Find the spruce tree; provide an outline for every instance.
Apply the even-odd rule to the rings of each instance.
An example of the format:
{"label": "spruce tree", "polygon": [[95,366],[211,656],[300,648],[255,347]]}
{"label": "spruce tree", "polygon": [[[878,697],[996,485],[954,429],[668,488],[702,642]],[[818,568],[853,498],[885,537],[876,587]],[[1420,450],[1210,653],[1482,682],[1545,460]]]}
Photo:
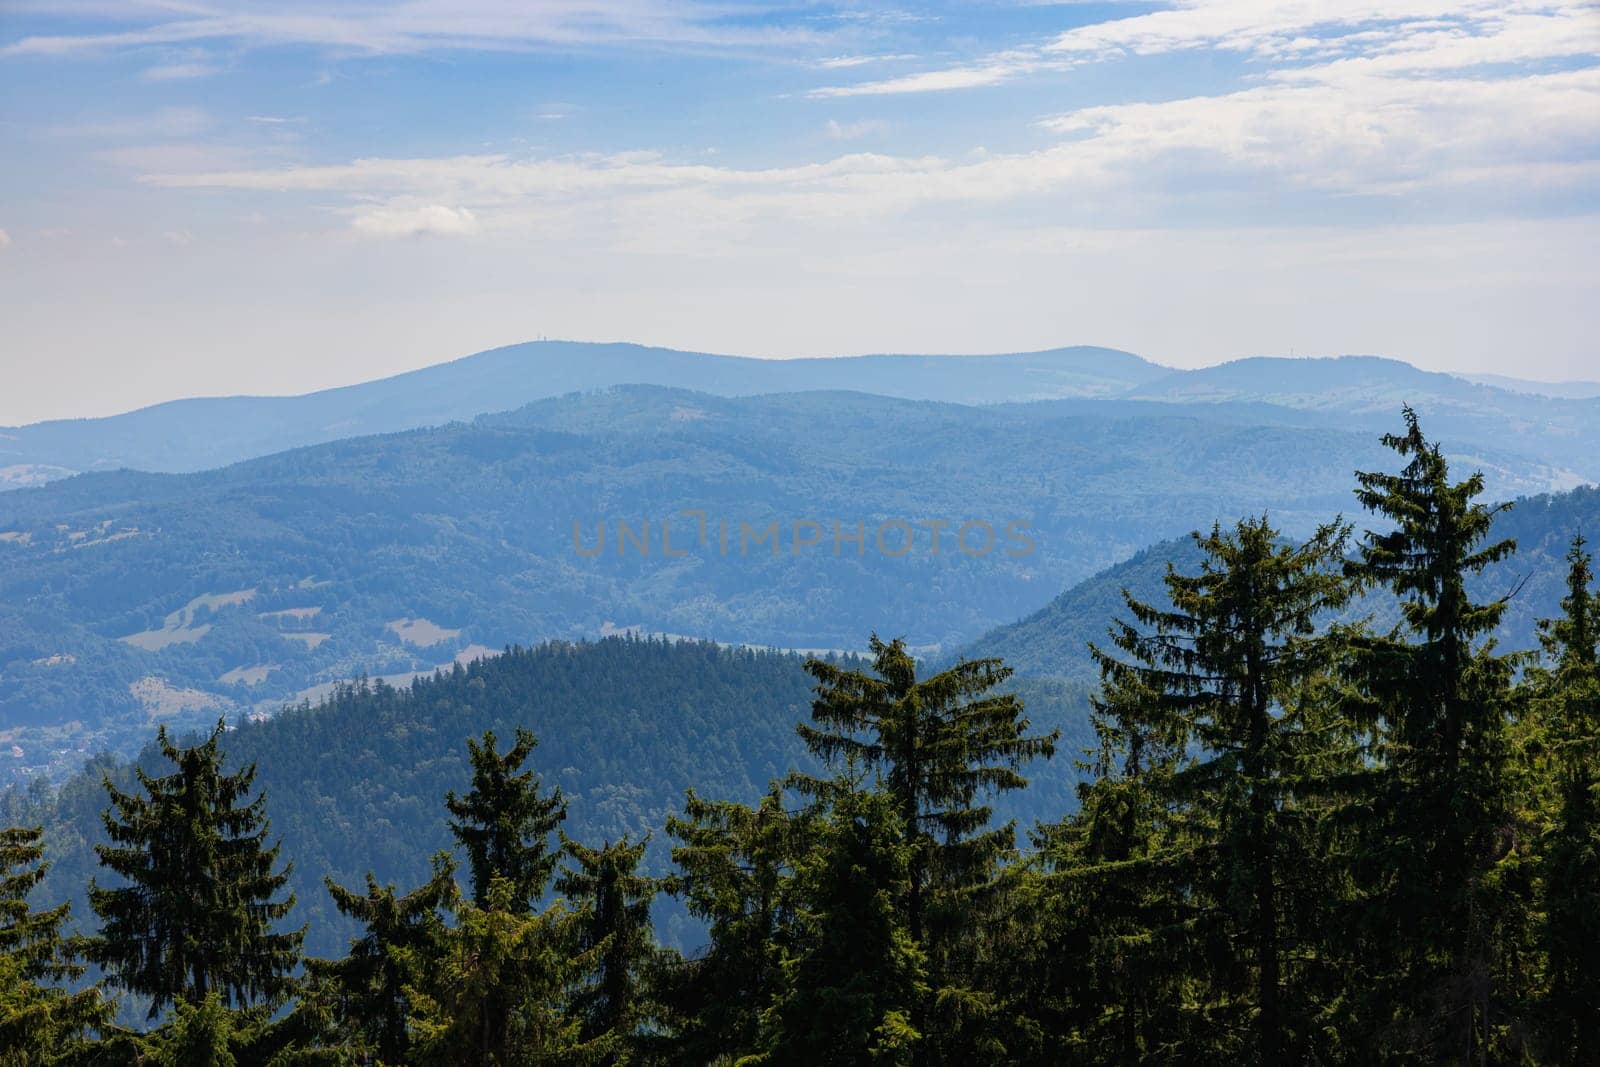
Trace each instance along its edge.
{"label": "spruce tree", "polygon": [[795,879],[797,910],[793,940],[785,948],[783,989],[764,1017],[763,1052],[754,1062],[772,1066],[911,1064],[924,1037],[912,1021],[918,1003],[927,1000],[922,953],[905,925],[903,901],[908,892],[913,851],[891,792],[864,789],[852,760],[838,778],[814,783],[818,832],[813,846],[799,859]]}
{"label": "spruce tree", "polygon": [[[930,996],[917,1008],[916,1029],[939,1028],[941,1040],[928,1040],[918,1051],[919,1062],[932,1063],[945,1054],[958,1059],[994,1055],[970,1044],[983,1041],[982,1018],[994,1008],[988,997],[969,983],[977,939],[975,898],[994,885],[999,860],[1014,846],[1014,825],[989,828],[992,810],[981,798],[1027,786],[1019,768],[1031,758],[1052,756],[1058,732],[1034,737],[1016,694],[992,692],[1012,674],[998,659],[964,660],[929,678],[918,680],[916,662],[900,639],[886,644],[873,634],[868,645],[873,657],[871,674],[813,658],[805,666],[817,681],[811,723],[797,727],[810,752],[831,764],[852,763],[881,773],[882,785],[893,802],[910,856],[902,908],[909,937],[926,955]],[[801,791],[815,791],[819,781],[801,775],[792,780]]]}
{"label": "spruce tree", "polygon": [[307,968],[314,978],[325,982],[331,991],[337,1024],[355,1047],[372,1050],[383,1064],[406,1063],[410,1042],[408,1021],[412,1005],[406,988],[419,982],[418,968],[431,968],[442,955],[446,931],[439,911],[455,902],[454,862],[442,854],[435,857],[432,878],[408,894],[399,895],[392,883],[380,886],[369,872],[364,893],[353,892],[325,878],[325,883],[338,911],[362,923],[364,933],[351,941],[349,954],[337,961],[307,960]]}
{"label": "spruce tree", "polygon": [[173,765],[173,773],[158,777],[136,768],[143,795],[123,792],[105,779],[112,806],[102,816],[111,844],[95,846],[100,862],[126,884],[106,888],[91,881],[90,903],[102,922],[100,933],[87,942],[87,957],[104,968],[109,982],[150,999],[150,1017],[176,1002],[199,1006],[214,991],[226,1006],[276,1000],[289,990],[304,931],[277,931],[295,899],[273,900],[289,878],[290,867],[275,872],[280,846],[269,846],[264,794],[247,801],[255,775],[255,765],[224,775],[219,744],[224,727],[221,722],[206,742],[190,748],[175,747],[162,727],[157,736],[160,754]]}
{"label": "spruce tree", "polygon": [[566,1011],[567,991],[595,966],[597,951],[574,954],[578,918],[558,902],[537,915],[526,912],[510,879],[496,876],[489,882],[486,906],[460,902],[441,957],[411,960],[407,967],[420,978],[409,991],[413,1037],[409,1062],[427,1067],[506,1067],[593,1062],[615,1051],[615,1041],[583,1042],[580,1019]]}
{"label": "spruce tree", "polygon": [[542,793],[540,779],[532,770],[518,772],[538,743],[532,732],[518,726],[514,745],[504,752],[498,751],[496,734],[488,730],[480,740],[467,739],[473,773],[471,790],[461,798],[451,791],[446,798],[453,833],[466,852],[477,906],[487,907],[489,886],[497,876],[509,881],[516,906],[526,912],[544,893],[561,857],[550,845],[549,837],[567,817],[566,800],[559,788],[547,795]]}
{"label": "spruce tree", "polygon": [[792,934],[794,898],[793,876],[796,857],[805,851],[810,820],[786,811],[782,789],[775,782],[757,806],[708,801],[689,790],[683,816],[668,818],[667,832],[680,842],[671,852],[679,873],[667,879],[666,888],[708,927],[709,943],[701,955],[674,967],[665,994],[677,1031],[673,1046],[681,1062],[712,1062],[721,1057],[737,1058],[756,1052],[762,1012],[780,992],[782,952]]}
{"label": "spruce tree", "polygon": [[1124,780],[1089,793],[1080,823],[1095,839],[1077,842],[1078,876],[1104,887],[1111,907],[1104,918],[1118,926],[1131,914],[1150,926],[1154,956],[1143,965],[1170,971],[1156,980],[1190,982],[1190,1009],[1204,1017],[1183,1021],[1164,1006],[1141,1023],[1128,1015],[1129,1004],[1105,1006],[1145,1033],[1122,1035],[1149,1046],[1182,1039],[1193,1056],[1203,1029],[1207,1056],[1229,1055],[1267,1064],[1305,1059],[1313,1009],[1303,995],[1306,932],[1296,920],[1318,906],[1304,876],[1315,860],[1315,824],[1330,759],[1324,702],[1316,697],[1337,657],[1340,635],[1326,629],[1328,615],[1349,600],[1349,586],[1339,568],[1346,527],[1325,525],[1303,544],[1288,545],[1263,517],[1194,537],[1203,555],[1199,572],[1188,576],[1169,568],[1166,580],[1170,609],[1125,597],[1132,619],[1113,626],[1115,654],[1093,649],[1106,683],[1097,707],[1106,761],[1122,756]]}
{"label": "spruce tree", "polygon": [[1546,762],[1551,802],[1539,846],[1544,920],[1539,934],[1547,961],[1547,988],[1540,1020],[1541,1045],[1552,1063],[1575,1065],[1593,1060],[1595,1035],[1600,1035],[1600,646],[1600,601],[1592,590],[1592,559],[1581,536],[1574,540],[1568,558],[1567,593],[1561,604],[1562,616],[1541,623],[1542,648],[1552,663],[1535,678],[1541,739],[1549,758]]}
{"label": "spruce tree", "polygon": [[1489,636],[1505,612],[1505,598],[1478,603],[1467,591],[1467,578],[1512,555],[1513,541],[1488,541],[1497,508],[1478,502],[1484,486],[1481,473],[1453,483],[1443,452],[1423,435],[1415,412],[1406,408],[1404,433],[1382,438],[1406,463],[1399,473],[1359,472],[1357,497],[1365,508],[1394,525],[1365,535],[1347,571],[1366,588],[1389,590],[1399,599],[1402,621],[1391,633],[1356,639],[1351,659],[1352,715],[1373,731],[1371,757],[1383,771],[1366,806],[1370,811],[1354,874],[1363,900],[1345,942],[1354,952],[1351,979],[1364,1019],[1354,1025],[1371,1043],[1366,1055],[1427,1055],[1447,1061],[1473,1062],[1487,1055],[1504,1006],[1494,980],[1494,934],[1504,902],[1496,899],[1496,866],[1508,854],[1511,801],[1507,776],[1507,725],[1512,706],[1513,657],[1495,655]]}
{"label": "spruce tree", "polygon": [[654,1013],[648,987],[661,955],[654,940],[650,909],[661,883],[637,872],[649,840],[608,842],[597,850],[563,837],[564,850],[574,864],[557,876],[556,887],[573,910],[577,952],[593,954],[594,970],[579,983],[568,1008],[582,1022],[581,1039],[587,1042],[604,1040],[617,1050],[606,1062],[618,1062],[636,1048],[642,1028],[652,1022]]}
{"label": "spruce tree", "polygon": [[86,1043],[90,1031],[109,1024],[111,1010],[96,986],[72,993],[53,984],[80,977],[85,969],[71,960],[61,931],[71,912],[69,903],[36,912],[26,899],[46,874],[49,865],[43,861],[42,830],[34,828],[13,827],[0,831],[0,1063],[22,1067],[34,1067],[66,1059]]}

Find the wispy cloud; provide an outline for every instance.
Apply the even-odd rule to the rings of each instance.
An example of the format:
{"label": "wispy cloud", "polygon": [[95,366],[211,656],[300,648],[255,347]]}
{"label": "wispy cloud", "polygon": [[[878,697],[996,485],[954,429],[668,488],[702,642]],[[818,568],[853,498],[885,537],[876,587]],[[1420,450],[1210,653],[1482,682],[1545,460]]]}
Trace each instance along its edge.
{"label": "wispy cloud", "polygon": [[514,51],[537,47],[596,44],[636,44],[709,48],[766,47],[814,41],[823,36],[813,28],[741,17],[740,8],[697,0],[551,0],[526,4],[489,0],[410,0],[373,3],[350,0],[320,4],[274,0],[249,0],[223,8],[145,0],[78,4],[51,12],[49,5],[21,0],[18,11],[44,10],[55,16],[100,16],[132,27],[109,32],[57,33],[28,35],[0,47],[0,56],[61,56],[158,45],[177,45],[226,40],[247,46],[304,45],[360,53],[390,54],[446,50]]}
{"label": "wispy cloud", "polygon": [[0,249],[8,246],[12,243],[11,238],[7,231],[0,227]]}
{"label": "wispy cloud", "polygon": [[969,62],[885,79],[815,88],[809,95],[820,98],[936,92],[994,86],[1036,73],[1068,71],[1085,64],[1121,58],[1154,56],[1203,48],[1239,53],[1258,61],[1280,64],[1366,59],[1396,70],[1427,70],[1573,56],[1593,56],[1600,51],[1600,15],[1591,0],[1353,0],[1332,4],[1300,0],[1181,0],[1174,8],[1081,26],[1026,46],[987,53]]}
{"label": "wispy cloud", "polygon": [[204,132],[214,124],[207,110],[193,106],[166,107],[149,113],[87,120],[53,127],[52,132],[58,136],[106,140],[162,139],[190,137]]}
{"label": "wispy cloud", "polygon": [[843,55],[823,58],[817,61],[817,65],[825,69],[845,69],[881,63],[915,60],[919,57],[914,54],[884,54],[872,55]]}

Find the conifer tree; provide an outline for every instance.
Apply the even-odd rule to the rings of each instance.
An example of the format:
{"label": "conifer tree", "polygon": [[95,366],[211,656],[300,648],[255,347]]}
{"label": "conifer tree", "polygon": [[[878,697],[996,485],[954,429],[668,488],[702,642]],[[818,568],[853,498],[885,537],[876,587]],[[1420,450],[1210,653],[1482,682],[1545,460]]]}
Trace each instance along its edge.
{"label": "conifer tree", "polygon": [[582,1041],[582,1020],[566,1011],[567,990],[594,966],[598,952],[573,954],[578,919],[559,902],[535,915],[526,912],[510,879],[497,876],[490,881],[486,906],[462,901],[442,956],[435,961],[414,960],[408,968],[420,978],[407,992],[413,1006],[411,1063],[444,1067],[505,1067],[592,1062],[615,1051],[615,1040]]}
{"label": "conifer tree", "polygon": [[543,795],[539,778],[532,770],[518,772],[538,743],[532,732],[518,726],[514,745],[504,752],[498,751],[495,732],[487,731],[481,740],[467,739],[473,773],[471,790],[462,798],[450,792],[446,799],[453,833],[467,853],[477,906],[487,907],[489,885],[498,876],[509,881],[516,906],[526,912],[544,893],[561,857],[550,845],[549,836],[567,818],[566,800],[559,788]]}
{"label": "conifer tree", "polygon": [[1568,556],[1567,595],[1561,603],[1562,616],[1541,623],[1541,643],[1552,664],[1536,676],[1538,723],[1546,751],[1552,803],[1540,844],[1544,920],[1540,938],[1547,958],[1548,986],[1540,1022],[1545,1052],[1553,1063],[1574,1065],[1590,1061],[1600,1029],[1600,646],[1600,600],[1592,592],[1592,559],[1581,536],[1575,538]]}
{"label": "conifer tree", "polygon": [[67,1058],[85,1043],[89,1031],[108,1025],[111,1013],[97,986],[71,993],[52,983],[80,977],[85,969],[69,959],[61,928],[70,915],[70,905],[65,903],[42,911],[33,910],[26,899],[47,873],[41,829],[16,827],[0,830],[0,1063],[22,1067],[50,1064]]}
{"label": "conifer tree", "polygon": [[[927,679],[917,679],[916,663],[900,639],[886,644],[873,634],[868,645],[874,659],[871,674],[813,658],[805,666],[817,681],[811,723],[799,725],[799,733],[811,752],[830,764],[853,763],[878,772],[896,810],[909,854],[909,870],[901,906],[910,938],[925,954],[930,995],[916,1010],[915,1029],[943,1028],[943,1040],[926,1042],[918,1053],[920,1063],[947,1054],[956,1059],[995,1054],[992,1049],[980,1052],[965,1042],[981,1038],[982,1018],[994,1006],[965,980],[973,968],[975,897],[994,884],[998,862],[1014,844],[1014,825],[988,828],[992,811],[979,797],[1024,788],[1028,782],[1018,769],[1029,759],[1052,756],[1058,733],[1030,737],[1029,723],[1015,694],[991,692],[1012,674],[998,659],[965,660]],[[800,775],[791,781],[803,792],[815,792],[819,782]]]}
{"label": "conifer tree", "polygon": [[242,1006],[256,1000],[275,1001],[291,988],[290,973],[297,965],[304,931],[277,931],[295,899],[273,900],[288,880],[289,866],[275,872],[280,846],[269,846],[264,794],[247,801],[255,775],[255,765],[224,775],[219,744],[224,727],[221,722],[207,741],[190,748],[175,747],[162,727],[156,735],[161,755],[175,767],[173,773],[158,777],[136,769],[143,795],[122,792],[105,779],[112,806],[102,816],[111,844],[95,846],[101,864],[127,883],[107,888],[91,882],[89,901],[102,922],[100,934],[87,942],[88,957],[105,968],[109,982],[150,999],[151,1017],[176,1001],[198,1006],[214,991],[225,1005]]}
{"label": "conifer tree", "polygon": [[756,1062],[775,1066],[910,1064],[923,1037],[912,1020],[916,1005],[928,997],[923,980],[923,955],[905,925],[902,902],[908,890],[914,844],[909,844],[893,794],[864,789],[852,760],[837,779],[812,783],[819,816],[816,844],[800,858],[795,876],[798,907],[794,940],[785,953],[783,990],[764,1017],[764,1052]]}
{"label": "conifer tree", "polygon": [[1477,502],[1485,487],[1481,473],[1453,483],[1443,452],[1423,435],[1415,412],[1405,409],[1406,433],[1384,436],[1384,443],[1408,462],[1399,473],[1358,472],[1358,500],[1394,528],[1367,533],[1347,571],[1367,588],[1386,588],[1399,599],[1403,622],[1390,634],[1360,638],[1351,645],[1352,714],[1373,732],[1372,757],[1382,769],[1355,874],[1363,901],[1346,943],[1354,949],[1364,1003],[1358,1030],[1375,1042],[1368,1055],[1428,1055],[1451,1061],[1471,1062],[1486,1056],[1503,1009],[1503,990],[1494,989],[1493,936],[1503,902],[1494,899],[1495,868],[1511,847],[1506,725],[1512,709],[1512,658],[1495,655],[1488,637],[1503,616],[1506,600],[1473,601],[1466,580],[1514,552],[1513,541],[1487,541],[1498,508]]}
{"label": "conifer tree", "polygon": [[[1334,665],[1339,637],[1318,628],[1350,595],[1338,565],[1346,527],[1325,525],[1302,545],[1287,545],[1263,517],[1194,537],[1203,554],[1198,574],[1167,573],[1168,609],[1125,597],[1133,619],[1116,623],[1110,636],[1124,659],[1093,649],[1107,683],[1097,709],[1105,761],[1117,751],[1125,762],[1122,781],[1088,794],[1080,824],[1098,839],[1078,842],[1079,874],[1107,892],[1112,922],[1134,915],[1155,934],[1153,967],[1169,970],[1160,980],[1198,982],[1205,993],[1190,1009],[1204,1014],[1203,1022],[1179,1019],[1164,1005],[1132,1043],[1154,1045],[1202,1027],[1209,1033],[1207,1055],[1229,1055],[1269,1064],[1305,1058],[1311,1008],[1299,992],[1303,979],[1293,961],[1304,958],[1304,935],[1293,919],[1315,908],[1314,891],[1301,896],[1304,872],[1314,861],[1314,800],[1325,788],[1327,736],[1312,688]],[[1122,1026],[1140,1027],[1121,1004]]]}
{"label": "conifer tree", "polygon": [[348,956],[336,961],[307,960],[308,970],[332,989],[336,1021],[357,1047],[371,1049],[384,1064],[406,1063],[410,1042],[408,1023],[411,1007],[407,989],[421,980],[415,969],[432,967],[442,955],[446,931],[439,910],[455,903],[454,861],[442,854],[435,857],[433,877],[410,893],[399,895],[392,883],[381,886],[369,872],[364,895],[324,880],[338,910],[363,924],[364,934],[352,940]]}
{"label": "conifer tree", "polygon": [[680,842],[671,852],[679,873],[669,878],[665,887],[708,927],[709,944],[701,956],[674,967],[665,994],[674,1017],[676,1055],[684,1062],[707,1062],[753,1054],[757,1048],[761,1013],[780,992],[782,952],[792,935],[794,862],[805,849],[810,821],[786,810],[781,787],[776,782],[755,808],[733,802],[708,802],[689,790],[683,816],[668,819],[666,831]]}
{"label": "conifer tree", "polygon": [[636,1046],[642,1027],[653,1021],[648,986],[662,956],[654,941],[650,909],[661,882],[637,873],[649,840],[608,842],[600,849],[590,848],[563,836],[564,849],[574,864],[557,876],[556,887],[573,910],[577,952],[593,954],[595,969],[578,984],[568,1008],[582,1022],[581,1039],[587,1042],[607,1040],[624,1060]]}

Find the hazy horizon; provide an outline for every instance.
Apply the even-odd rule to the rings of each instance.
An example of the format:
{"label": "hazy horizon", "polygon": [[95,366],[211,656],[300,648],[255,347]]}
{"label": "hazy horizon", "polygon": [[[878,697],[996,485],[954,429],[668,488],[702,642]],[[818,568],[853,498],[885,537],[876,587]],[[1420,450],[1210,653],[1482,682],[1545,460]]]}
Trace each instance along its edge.
{"label": "hazy horizon", "polygon": [[185,395],[296,393],[380,377],[537,336],[628,338],[668,347],[769,357],[893,351],[1027,351],[1085,339],[1181,368],[1265,353],[1378,353],[1430,369],[1566,380],[1593,376],[1600,320],[1600,10],[1589,0],[1433,0],[1325,5],[1262,0],[1072,3],[845,0],[739,7],[674,0],[558,0],[529,9],[492,0],[199,5],[181,12],[158,0],[14,1],[0,28],[0,301],[8,423],[122,411]]}
{"label": "hazy horizon", "polygon": [[[372,376],[345,380],[339,379],[290,391],[274,392],[233,391],[166,396],[130,407],[118,407],[100,411],[75,411],[36,418],[7,418],[4,401],[0,401],[0,426],[19,428],[42,422],[109,417],[185,400],[244,398],[285,399],[357,385],[443,365],[498,349],[539,342],[593,344],[621,344],[689,352],[701,355],[774,360],[845,359],[869,356],[929,356],[949,358],[978,358],[1080,348],[1114,348],[1114,346],[1075,342],[1028,350],[973,352],[930,352],[888,351],[830,353],[822,355],[748,355],[744,353],[683,349],[631,340],[589,340],[573,338],[535,338],[445,358]],[[1377,353],[1295,353],[1289,354],[1257,353],[1186,366],[1154,359],[1142,353],[1116,349],[1176,371],[1199,369],[1250,359],[1286,359],[1315,360],[1353,358],[1398,359]],[[1481,378],[1548,386],[1600,384],[1600,374],[1595,379],[1572,379],[1554,380],[1490,373]],[[1412,364],[1422,370],[1451,374],[1471,380],[1481,375],[1445,367],[1433,368]]]}

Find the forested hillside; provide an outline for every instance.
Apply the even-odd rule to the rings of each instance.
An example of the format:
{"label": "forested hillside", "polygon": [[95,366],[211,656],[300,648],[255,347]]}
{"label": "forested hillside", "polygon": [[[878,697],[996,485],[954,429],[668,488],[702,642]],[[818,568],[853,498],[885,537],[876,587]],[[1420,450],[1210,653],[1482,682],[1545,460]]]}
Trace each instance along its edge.
{"label": "forested hillside", "polygon": [[[342,687],[315,705],[303,704],[264,721],[239,723],[221,739],[228,764],[257,763],[267,812],[297,868],[289,883],[302,902],[296,921],[313,921],[312,949],[331,954],[349,933],[320,888],[324,875],[355,885],[369,869],[382,880],[407,884],[425,879],[431,853],[450,844],[442,798],[470,778],[465,739],[491,730],[508,739],[522,726],[542,739],[528,763],[570,799],[569,833],[587,841],[657,833],[645,862],[648,870],[665,870],[667,843],[659,832],[691,786],[708,795],[753,802],[792,768],[812,768],[794,728],[807,715],[810,682],[794,654],[730,649],[703,642],[612,638],[595,642],[518,648],[397,687],[378,682]],[[54,864],[43,893],[73,896],[93,871],[92,843],[103,842],[101,777],[106,773],[125,787],[133,781],[132,765],[102,759],[55,791],[11,792],[0,825],[44,823]],[[1042,684],[1024,689],[1038,718],[1081,742],[1088,740],[1086,690]],[[1076,775],[1065,760],[1028,797],[1027,818],[1070,804]],[[154,770],[160,757],[149,748],[137,763]],[[684,933],[671,926],[663,934],[678,944]]]}
{"label": "forested hillside", "polygon": [[[965,643],[1145,545],[1214,520],[1269,509],[1294,533],[1348,505],[1348,470],[1377,458],[1375,441],[1364,435],[1162,415],[1104,417],[1031,405],[978,408],[832,393],[729,399],[648,387],[554,399],[467,425],[331,443],[194,475],[98,474],[0,496],[0,704],[21,757],[0,746],[0,770],[41,767],[102,745],[141,745],[153,721],[197,723],[278,706],[339,677],[405,675],[513,642],[593,636],[622,627],[794,648],[854,649],[875,626],[927,651]],[[963,551],[954,540],[966,522],[979,523]],[[1025,523],[1026,543],[1007,533],[1011,522]]]}
{"label": "forested hillside", "polygon": [[[966,655],[1003,655],[1024,675],[1088,681],[1098,674],[1087,644],[1106,641],[1107,620],[1120,602],[1123,588],[1146,600],[1159,601],[1169,561],[1181,570],[1197,561],[1200,552],[1190,537],[1159,543],[1069,589],[1035,613],[1015,623],[999,627],[959,651]],[[1600,488],[1584,487],[1572,491],[1518,499],[1494,517],[1494,535],[1514,539],[1520,547],[1515,556],[1493,564],[1466,579],[1472,594],[1488,599],[1506,598],[1505,612],[1491,632],[1504,648],[1525,649],[1537,646],[1536,626],[1554,599],[1559,599],[1566,569],[1566,553],[1572,537],[1600,529]],[[1397,620],[1395,607],[1381,598],[1358,597],[1341,613],[1348,618],[1369,618],[1377,626],[1392,626]]]}
{"label": "forested hillside", "polygon": [[[634,639],[520,650],[400,692],[370,687],[262,724],[176,743],[164,730],[135,775],[114,766],[102,794],[84,779],[59,796],[6,797],[14,827],[0,834],[0,1049],[29,1063],[140,1062],[270,1065],[371,1062],[499,1067],[508,1063],[1042,1065],[1070,1063],[1588,1064],[1600,1013],[1600,596],[1586,541],[1571,536],[1532,650],[1505,650],[1493,638],[1509,599],[1471,592],[1475,579],[1517,557],[1478,476],[1456,477],[1409,410],[1390,464],[1354,474],[1369,530],[1334,521],[1291,539],[1262,516],[1214,526],[1161,580],[1162,603],[1126,595],[1099,649],[1089,732],[1064,733],[1009,690],[1010,670],[993,658],[929,669],[898,640],[869,639],[868,658],[840,661]],[[298,927],[295,863],[339,863],[317,836],[351,854],[309,913],[322,929]],[[69,904],[89,873],[81,840],[96,810],[105,811],[86,938],[69,938]],[[1395,625],[1370,627],[1345,612],[1356,599],[1387,604]],[[1077,750],[1085,776],[1068,803],[1053,767]],[[705,930],[687,953],[670,943],[691,925],[661,916],[665,899]],[[358,866],[372,854],[409,872],[398,884]],[[144,1010],[144,1026],[113,1022],[115,993]],[[353,936],[322,958],[305,952],[340,926]],[[1021,838],[1004,814],[1043,807]],[[1557,499],[1542,503],[1546,523],[1576,514]],[[97,984],[73,993],[54,983],[71,976]],[[779,719],[802,713],[787,741]]]}

